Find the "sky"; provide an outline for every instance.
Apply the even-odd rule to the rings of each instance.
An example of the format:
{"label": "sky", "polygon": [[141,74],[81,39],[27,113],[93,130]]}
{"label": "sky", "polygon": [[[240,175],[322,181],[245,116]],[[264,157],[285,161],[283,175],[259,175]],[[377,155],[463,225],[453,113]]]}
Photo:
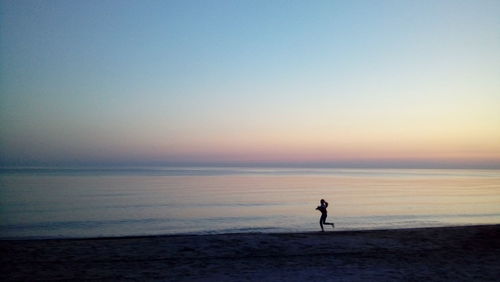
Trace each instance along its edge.
{"label": "sky", "polygon": [[447,167],[500,168],[500,1],[460,0],[404,1],[190,1],[70,1],[0,1],[0,166],[115,165],[249,164],[318,165],[348,167]]}

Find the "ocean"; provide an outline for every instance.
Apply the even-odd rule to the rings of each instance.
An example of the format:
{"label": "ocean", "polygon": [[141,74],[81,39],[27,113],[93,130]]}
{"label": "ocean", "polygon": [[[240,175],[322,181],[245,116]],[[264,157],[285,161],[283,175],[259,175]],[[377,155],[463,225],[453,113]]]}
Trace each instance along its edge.
{"label": "ocean", "polygon": [[[500,170],[402,169],[233,168],[195,167],[185,168],[157,167],[138,167],[134,168],[4,168],[0,170],[0,239],[17,238],[75,238],[180,234],[206,234],[248,232],[296,232],[319,231],[319,212],[315,210],[322,198],[329,202],[327,221],[335,222],[335,230],[383,229],[490,224],[500,224]],[[332,230],[330,226],[325,226],[327,231]]]}

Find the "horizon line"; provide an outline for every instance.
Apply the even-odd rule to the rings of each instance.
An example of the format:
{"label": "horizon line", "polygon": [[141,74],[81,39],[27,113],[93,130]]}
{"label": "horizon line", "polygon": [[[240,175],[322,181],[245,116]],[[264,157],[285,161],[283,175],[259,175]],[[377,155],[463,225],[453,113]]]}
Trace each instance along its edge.
{"label": "horizon line", "polygon": [[180,168],[187,167],[215,167],[227,168],[231,167],[252,168],[311,168],[360,169],[494,169],[492,170],[500,169],[500,161],[494,162],[460,163],[462,162],[430,161],[409,162],[405,161],[357,162],[239,162],[235,161],[219,162],[189,162],[184,162],[20,162],[16,163],[10,162],[0,163],[0,169],[45,168],[120,168],[143,167],[169,167],[173,168],[176,167]]}

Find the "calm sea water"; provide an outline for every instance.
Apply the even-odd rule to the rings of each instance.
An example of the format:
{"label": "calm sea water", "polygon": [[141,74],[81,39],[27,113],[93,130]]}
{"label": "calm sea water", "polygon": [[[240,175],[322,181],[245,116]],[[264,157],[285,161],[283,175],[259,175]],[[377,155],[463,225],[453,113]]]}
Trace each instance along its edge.
{"label": "calm sea water", "polygon": [[336,222],[336,230],[350,230],[484,224],[500,224],[500,170],[420,170],[398,169],[279,169],[245,168],[132,168],[124,169],[0,169],[0,238],[54,238],[174,234],[185,233],[196,234],[242,232],[294,232],[319,230],[319,212],[314,210],[322,197],[330,203],[328,221]]}

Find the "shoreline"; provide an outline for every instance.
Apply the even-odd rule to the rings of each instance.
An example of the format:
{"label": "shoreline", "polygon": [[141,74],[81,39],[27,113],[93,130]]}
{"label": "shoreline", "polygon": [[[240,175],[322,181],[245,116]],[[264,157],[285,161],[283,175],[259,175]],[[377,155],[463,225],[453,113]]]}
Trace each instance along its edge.
{"label": "shoreline", "polygon": [[487,225],[346,231],[281,233],[233,233],[206,235],[175,235],[108,237],[68,239],[0,240],[0,251],[4,254],[0,260],[1,268],[5,281],[31,280],[186,280],[190,281],[215,280],[285,280],[298,281],[306,279],[351,280],[456,280],[495,281],[500,275],[498,260],[500,252],[500,225]]}
{"label": "shoreline", "polygon": [[81,240],[98,240],[141,239],[152,238],[175,237],[204,236],[234,235],[257,234],[269,234],[280,235],[293,234],[304,235],[328,233],[353,233],[376,232],[408,230],[439,229],[448,229],[468,227],[500,226],[500,223],[496,224],[474,224],[433,226],[419,227],[378,228],[372,229],[343,229],[339,230],[335,229],[325,228],[326,232],[316,231],[278,231],[274,232],[260,231],[226,232],[218,233],[219,232],[209,233],[183,233],[140,235],[129,235],[82,237],[10,237],[0,238],[0,242],[19,241],[61,241],[72,240],[76,241]]}

